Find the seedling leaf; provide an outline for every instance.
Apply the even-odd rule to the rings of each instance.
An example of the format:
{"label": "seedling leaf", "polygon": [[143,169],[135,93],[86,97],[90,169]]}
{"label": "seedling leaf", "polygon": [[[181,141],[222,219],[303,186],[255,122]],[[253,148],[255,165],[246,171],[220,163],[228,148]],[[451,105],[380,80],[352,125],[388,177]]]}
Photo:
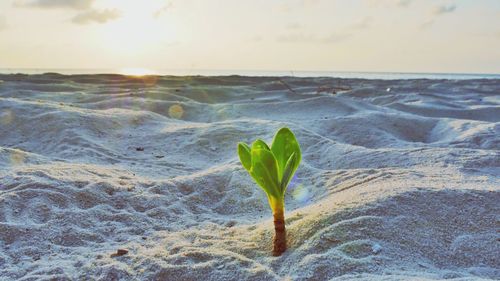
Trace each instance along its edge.
{"label": "seedling leaf", "polygon": [[286,193],[286,189],[296,170],[298,168],[297,157],[295,153],[292,153],[292,154],[288,160],[284,170],[283,177],[281,183],[280,189],[282,194]]}
{"label": "seedling leaf", "polygon": [[270,149],[268,145],[262,140],[261,139],[257,139],[252,145],[252,146],[251,150],[258,149],[264,149],[269,151]]}
{"label": "seedling leaf", "polygon": [[282,179],[285,168],[287,162],[292,154],[295,153],[297,158],[296,161],[297,167],[301,160],[301,153],[299,144],[291,130],[285,127],[279,130],[275,136],[272,144],[271,149],[277,160],[279,169],[278,174],[280,179]]}
{"label": "seedling leaf", "polygon": [[249,146],[245,143],[241,142],[238,145],[238,152],[240,160],[242,164],[247,171],[250,171],[251,167],[251,150]]}
{"label": "seedling leaf", "polygon": [[270,150],[262,149],[256,149],[252,148],[251,153],[251,157],[252,165],[250,173],[253,178],[259,185],[268,195],[273,197],[280,198],[280,184],[278,178],[278,169],[276,160],[274,156]]}

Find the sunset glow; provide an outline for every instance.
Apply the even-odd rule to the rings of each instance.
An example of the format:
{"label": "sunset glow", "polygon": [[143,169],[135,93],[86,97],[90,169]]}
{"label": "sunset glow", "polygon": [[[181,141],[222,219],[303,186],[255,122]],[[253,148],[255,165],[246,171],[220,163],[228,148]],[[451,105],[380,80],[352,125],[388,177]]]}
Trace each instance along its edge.
{"label": "sunset glow", "polygon": [[143,68],[124,68],[119,71],[119,74],[131,76],[138,76],[153,75],[157,74],[155,71]]}
{"label": "sunset glow", "polygon": [[0,68],[105,69],[120,69],[132,67],[151,69],[204,70],[359,71],[422,72],[500,73],[500,1],[494,0],[469,1],[465,0],[420,0],[355,0],[351,1],[331,0],[247,1],[219,0],[215,1],[193,0],[69,0],[65,1],[45,0],[8,0],[0,2]]}

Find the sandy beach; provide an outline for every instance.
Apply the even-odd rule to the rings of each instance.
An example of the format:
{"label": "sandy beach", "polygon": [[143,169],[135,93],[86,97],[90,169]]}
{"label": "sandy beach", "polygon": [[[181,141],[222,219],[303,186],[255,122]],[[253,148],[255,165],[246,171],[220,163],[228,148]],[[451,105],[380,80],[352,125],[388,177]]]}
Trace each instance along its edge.
{"label": "sandy beach", "polygon": [[[276,77],[186,77],[166,76],[130,77],[118,75],[0,75],[0,280],[441,280],[500,280],[500,79],[469,80],[384,80]],[[289,249],[280,257],[271,257],[273,227],[272,216],[265,196],[239,162],[235,147],[239,141],[250,142],[259,137],[269,142],[277,130],[284,126],[291,128],[302,146],[302,162],[286,194],[286,221]]]}

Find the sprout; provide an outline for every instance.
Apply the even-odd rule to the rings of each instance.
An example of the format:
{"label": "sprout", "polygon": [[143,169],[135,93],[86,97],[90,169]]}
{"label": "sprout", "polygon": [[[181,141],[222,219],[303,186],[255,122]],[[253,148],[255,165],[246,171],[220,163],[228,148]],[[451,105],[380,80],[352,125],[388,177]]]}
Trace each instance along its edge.
{"label": "sprout", "polygon": [[241,163],[260,187],[266,192],[270,206],[273,212],[275,231],[273,251],[273,256],[279,256],[287,249],[286,240],[286,235],[284,215],[284,195],[288,185],[298,167],[301,160],[301,154],[300,147],[293,133],[287,128],[281,128],[275,135],[271,148],[263,141],[258,138],[250,147],[245,143],[240,142],[238,145],[238,152]]}

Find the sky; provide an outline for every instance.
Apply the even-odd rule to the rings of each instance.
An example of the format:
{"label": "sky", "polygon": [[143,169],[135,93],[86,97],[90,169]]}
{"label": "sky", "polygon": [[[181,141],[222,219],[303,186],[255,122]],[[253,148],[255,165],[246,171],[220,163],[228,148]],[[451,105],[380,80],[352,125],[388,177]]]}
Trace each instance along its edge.
{"label": "sky", "polygon": [[197,70],[338,71],[467,73],[500,73],[500,0],[0,0],[0,68],[75,69],[147,69],[155,71],[173,69]]}

